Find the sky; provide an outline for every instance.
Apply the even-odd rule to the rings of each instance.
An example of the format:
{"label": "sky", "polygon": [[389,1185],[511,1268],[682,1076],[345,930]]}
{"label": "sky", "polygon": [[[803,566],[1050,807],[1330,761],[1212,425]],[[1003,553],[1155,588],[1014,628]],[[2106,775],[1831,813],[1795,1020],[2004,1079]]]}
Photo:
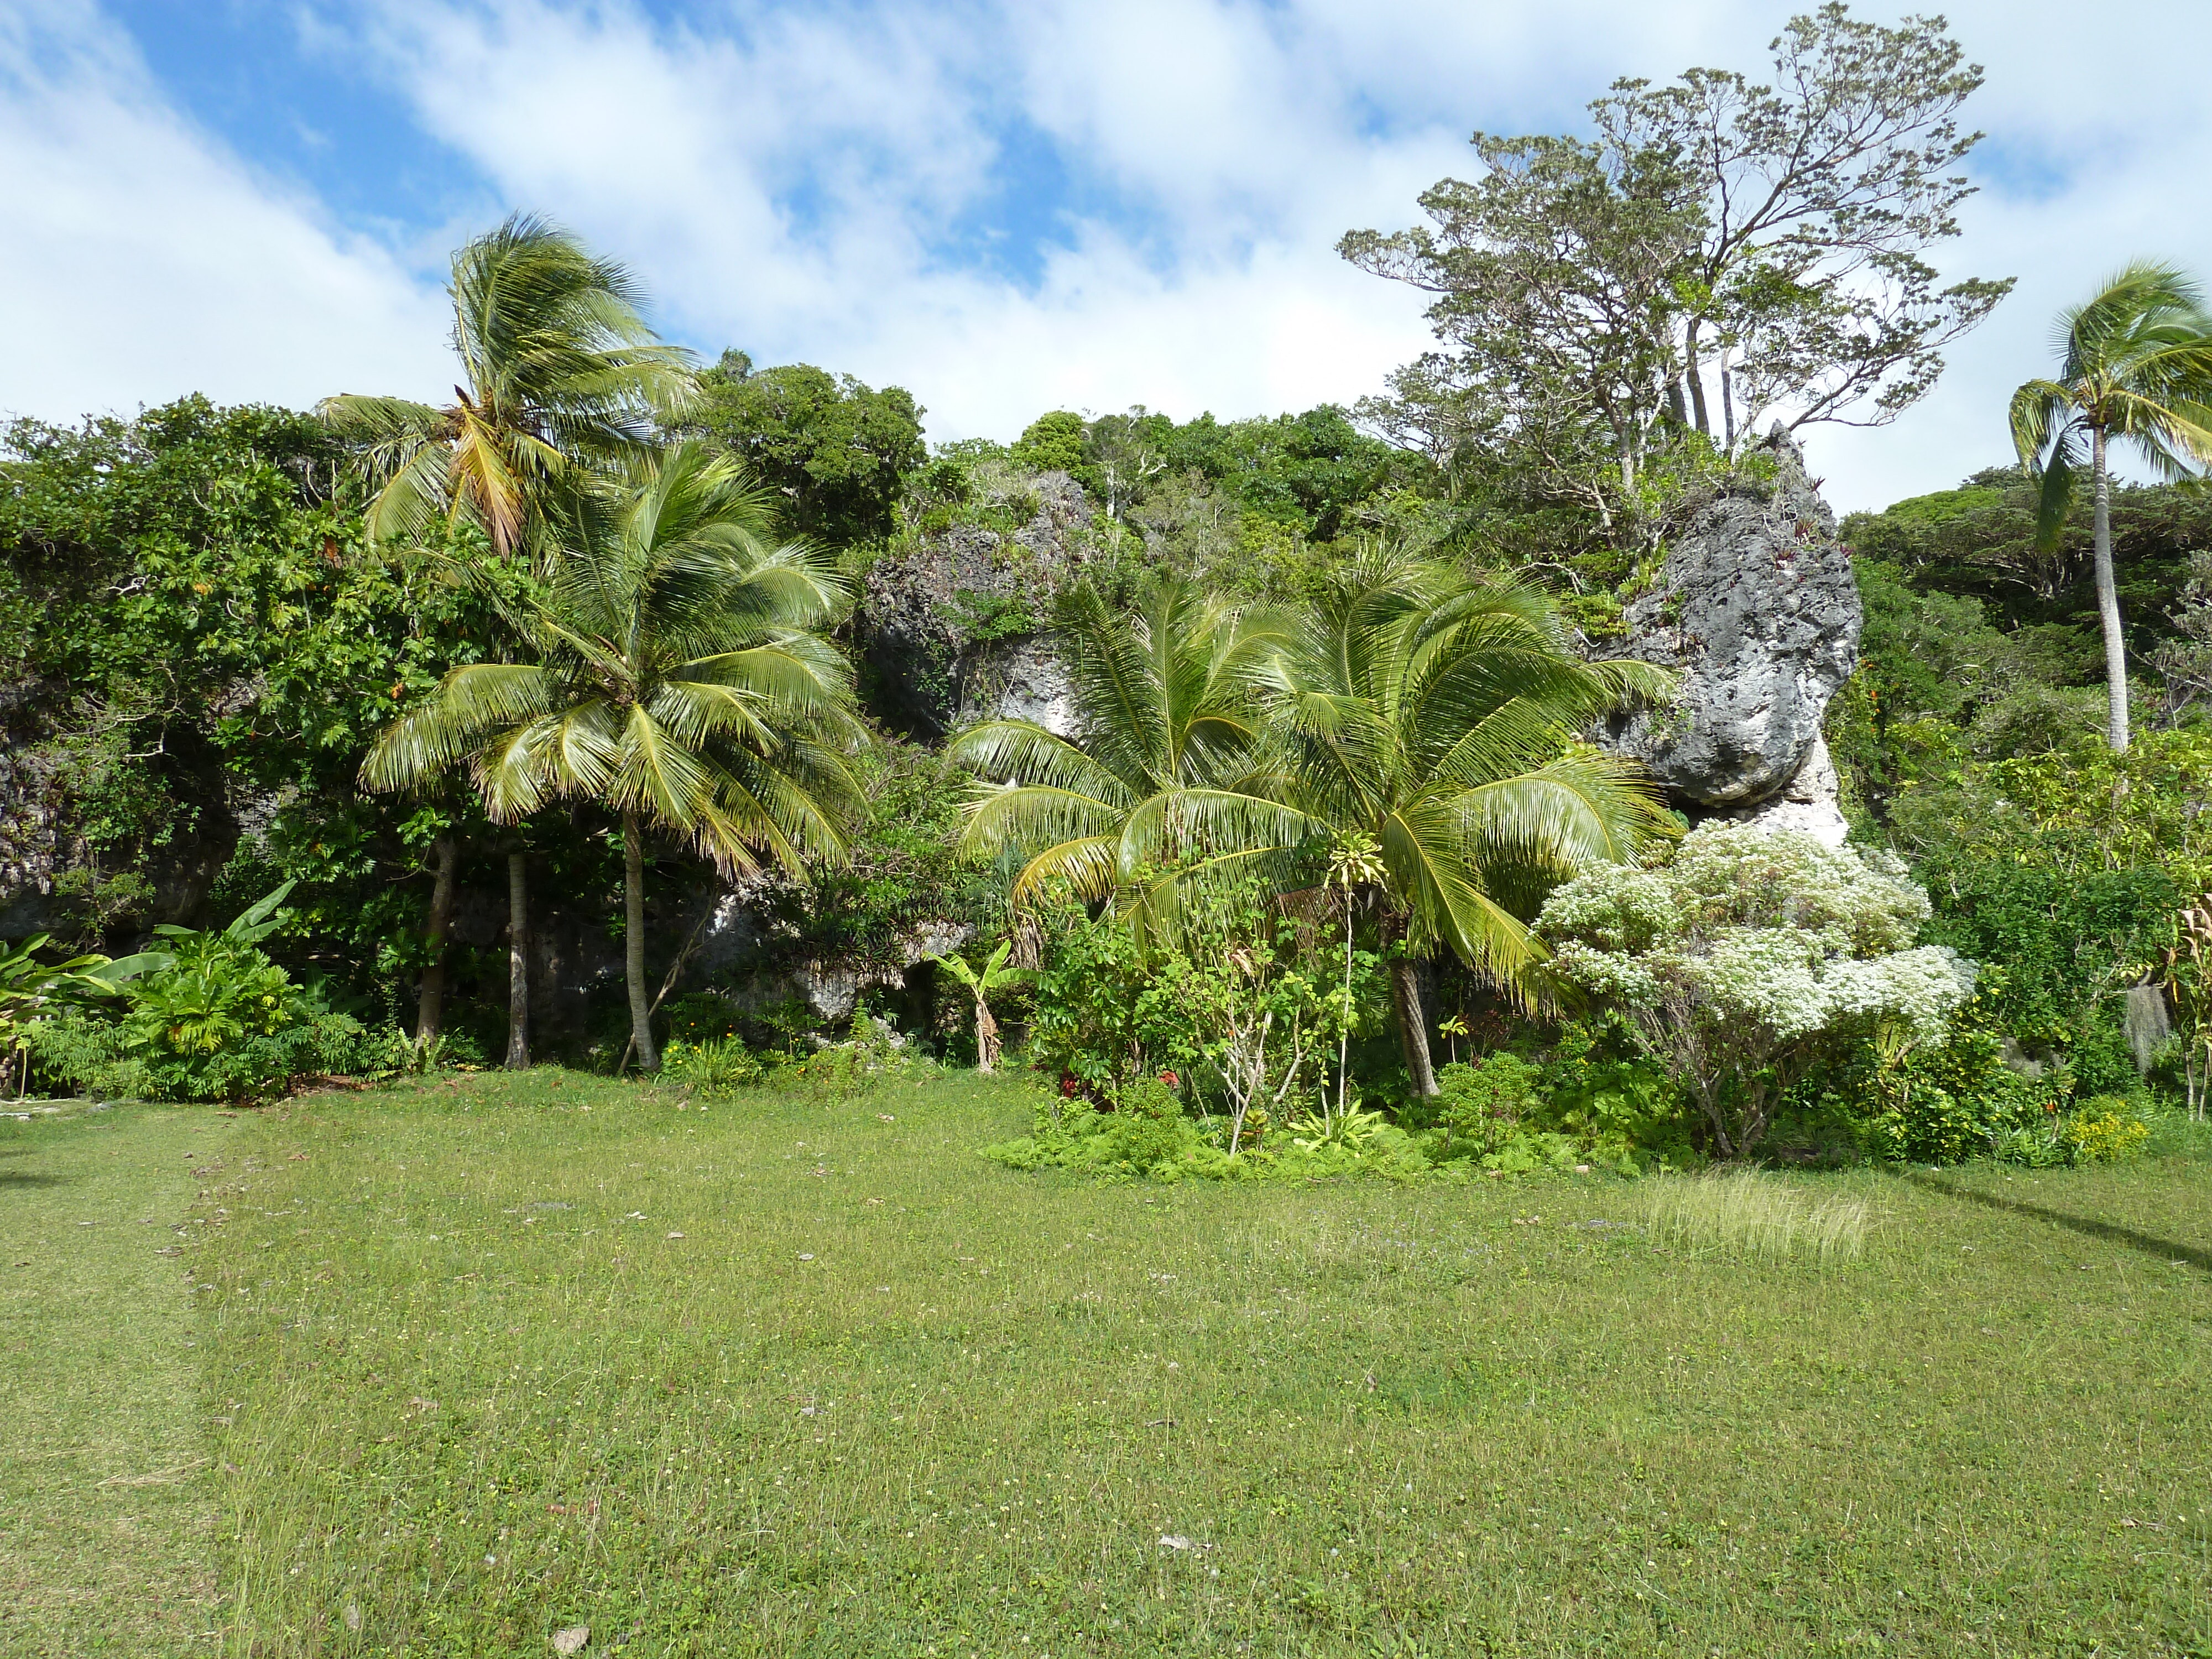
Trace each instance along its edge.
{"label": "sky", "polygon": [[[1352,270],[1333,251],[1346,229],[1410,224],[1419,190],[1469,169],[1468,132],[1585,131],[1587,102],[1622,75],[1664,80],[1694,64],[1758,70],[1791,5],[1741,0],[1118,0],[775,4],[688,0],[0,0],[0,411],[61,421],[185,395],[303,406],[339,390],[440,398],[450,380],[443,283],[452,247],[518,208],[545,214],[630,267],[653,296],[655,326],[710,359],[737,345],[762,364],[802,361],[915,392],[932,438],[1010,437],[1046,409],[1254,416],[1356,400],[1429,343],[1419,295]],[[2008,456],[2002,413],[2010,388],[2049,364],[2051,318],[2129,257],[2160,257],[2212,272],[2212,221],[2202,179],[2212,105],[2201,90],[2212,16],[2205,0],[2140,0],[2121,30],[2086,27],[2080,6],[2043,0],[1970,0],[1946,8],[1954,32],[1989,76],[1966,116],[1984,131],[1960,236],[1935,256],[1947,276],[2017,276],[2018,289],[1950,357],[1937,392],[1884,429],[1808,428],[1810,466],[1844,510],[1940,489]]]}

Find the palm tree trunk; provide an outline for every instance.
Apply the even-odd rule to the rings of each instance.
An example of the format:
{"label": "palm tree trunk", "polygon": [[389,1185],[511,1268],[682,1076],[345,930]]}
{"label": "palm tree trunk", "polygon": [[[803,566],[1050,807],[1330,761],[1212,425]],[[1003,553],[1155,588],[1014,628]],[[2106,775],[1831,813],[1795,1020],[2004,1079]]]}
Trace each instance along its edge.
{"label": "palm tree trunk", "polygon": [[419,982],[417,1024],[415,1040],[418,1052],[427,1051],[440,1035],[446,976],[446,942],[454,906],[458,848],[454,836],[441,832],[434,843],[434,885],[425,930],[428,955]]}
{"label": "palm tree trunk", "polygon": [[2114,753],[2125,753],[2130,743],[2125,650],[2113,568],[2109,516],[2110,486],[2106,464],[2106,434],[2102,427],[2093,428],[2094,560],[2096,592],[2104,643],[2108,695],[2108,744]]}
{"label": "palm tree trunk", "polygon": [[1413,1091],[1418,1097],[1429,1098],[1438,1092],[1431,1056],[1415,963],[1403,957],[1391,963],[1391,978],[1394,1005],[1403,1049]]}
{"label": "palm tree trunk", "polygon": [[508,1039],[505,1063],[507,1069],[527,1069],[531,1064],[528,1044],[528,996],[526,851],[518,847],[510,848],[507,855],[510,918]]}
{"label": "palm tree trunk", "polygon": [[626,920],[625,936],[625,961],[627,986],[633,1024],[633,1037],[641,1071],[648,1073],[657,1073],[659,1061],[652,1035],[649,998],[646,985],[644,878],[641,825],[635,811],[624,811],[622,821],[624,844]]}

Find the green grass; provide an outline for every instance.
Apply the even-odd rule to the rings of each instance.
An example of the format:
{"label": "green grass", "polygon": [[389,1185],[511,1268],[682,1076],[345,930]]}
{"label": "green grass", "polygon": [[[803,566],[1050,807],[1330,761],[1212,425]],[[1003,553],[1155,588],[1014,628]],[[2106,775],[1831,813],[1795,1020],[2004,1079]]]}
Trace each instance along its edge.
{"label": "green grass", "polygon": [[0,1653],[39,1655],[162,1654],[210,1650],[216,1621],[216,1484],[200,1406],[192,1317],[179,1281],[186,1212],[199,1188],[191,1171],[223,1164],[238,1121],[203,1109],[125,1108],[27,1123],[0,1120]]}
{"label": "green grass", "polygon": [[[198,1360],[209,1487],[180,1486],[149,1555],[183,1576],[213,1542],[227,1653],[539,1655],[554,1629],[588,1624],[592,1653],[719,1655],[2212,1654],[2212,1161],[2176,1151],[2110,1170],[1789,1177],[1804,1213],[1863,1201],[1869,1218],[1857,1255],[1662,1241],[1644,1188],[1593,1176],[1516,1186],[1103,1187],[996,1168],[973,1155],[1026,1120],[1019,1081],[898,1083],[842,1104],[758,1095],[703,1112],[603,1081],[545,1073],[312,1099],[231,1125],[224,1170],[187,1216],[190,1277],[143,1283],[146,1364]],[[56,1170],[175,1158],[177,1115],[148,1113],[104,1127],[33,1126],[21,1138]],[[60,1379],[96,1350],[58,1273],[18,1302],[41,1365]],[[49,1480],[46,1512],[92,1539],[106,1492],[99,1460]],[[118,1468],[186,1463],[189,1405]],[[221,1504],[220,1536],[194,1530],[209,1496]]]}

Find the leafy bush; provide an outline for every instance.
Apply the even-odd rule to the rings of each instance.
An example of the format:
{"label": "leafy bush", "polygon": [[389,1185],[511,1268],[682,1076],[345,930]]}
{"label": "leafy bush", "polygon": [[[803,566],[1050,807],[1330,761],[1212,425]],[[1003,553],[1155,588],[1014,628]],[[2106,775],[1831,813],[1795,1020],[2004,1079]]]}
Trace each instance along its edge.
{"label": "leafy bush", "polygon": [[76,1015],[40,1034],[33,1053],[58,1077],[96,1094],[198,1101],[256,1099],[279,1093],[301,1077],[400,1069],[404,1042],[392,1034],[371,1034],[353,1017],[331,1011],[260,951],[258,943],[276,930],[275,914],[291,888],[289,883],[247,909],[219,933],[165,926],[155,930],[168,946],[152,968],[122,986],[127,1006],[118,1023]]}
{"label": "leafy bush", "polygon": [[1431,1164],[1414,1138],[1368,1112],[1333,1118],[1324,1128],[1317,1116],[1300,1121],[1254,1146],[1248,1141],[1231,1157],[1228,1120],[1215,1115],[1202,1121],[1188,1116],[1175,1091],[1160,1080],[1145,1079],[1119,1091],[1109,1109],[1099,1109],[1085,1098],[1039,1103],[1030,1136],[981,1148],[981,1156],[1019,1170],[1060,1168],[1111,1179],[1306,1180],[1358,1174],[1412,1179],[1430,1172]]}
{"label": "leafy bush", "polygon": [[706,1096],[722,1097],[762,1082],[768,1073],[763,1061],[734,1037],[719,1036],[696,1042],[672,1040],[662,1051],[662,1078]]}
{"label": "leafy bush", "polygon": [[[146,955],[114,961],[100,955],[80,956],[56,964],[40,962],[38,954],[49,945],[49,936],[41,933],[10,948],[0,945],[0,1094],[27,1094],[40,1027],[52,1024],[58,1017],[115,996],[125,981],[167,960],[160,956]],[[64,1052],[67,1046],[47,1042],[46,1052]]]}
{"label": "leafy bush", "polygon": [[1447,1156],[1483,1156],[1497,1152],[1518,1127],[1524,1114],[1536,1106],[1537,1070],[1513,1054],[1501,1051],[1472,1062],[1448,1064],[1437,1072],[1438,1091],[1433,1108],[1441,1147]]}
{"label": "leafy bush", "polygon": [[1187,1017],[1163,994],[1130,929],[1112,915],[1092,919],[1078,910],[1055,917],[1036,982],[1030,1035],[1032,1060],[1039,1068],[1094,1101],[1110,1100],[1128,1082],[1167,1070],[1187,1075],[1196,1067],[1196,1036]]}
{"label": "leafy bush", "polygon": [[1613,1007],[1698,1106],[1714,1152],[1732,1158],[1754,1150],[1765,1136],[1776,1105],[1809,1071],[1885,1020],[1932,1036],[1972,988],[1972,969],[1947,948],[1911,946],[1929,904],[1893,857],[1827,848],[1808,836],[1708,825],[1690,832],[1667,863],[1653,869],[1603,866],[1554,889],[1540,917],[1539,933],[1553,946],[1553,969],[1564,986]]}
{"label": "leafy bush", "polygon": [[1979,961],[2002,964],[2003,974],[1985,990],[1991,1018],[2032,1050],[2065,1049],[2094,1041],[2106,993],[2126,980],[2166,930],[2180,901],[2173,881],[2155,868],[2063,870],[2027,860],[2031,848],[1985,856],[1949,846],[1931,851],[1918,866],[1934,904],[1923,937]]}
{"label": "leafy bush", "polygon": [[1879,1028],[1851,1063],[1838,1069],[1828,1085],[1844,1098],[1846,1116],[1856,1116],[1865,1150],[1883,1160],[1942,1164],[1982,1157],[2008,1157],[2024,1163],[2037,1162],[2065,1097],[2063,1076],[2030,1079],[2005,1063],[2005,1035],[1998,1018],[2004,985],[2003,970],[1990,969],[1973,996],[1951,1016],[1939,1040],[1914,1042],[1909,1030],[1894,1023]]}
{"label": "leafy bush", "polygon": [[1691,1168],[1701,1161],[1692,1138],[1692,1117],[1682,1091],[1656,1061],[1635,1051],[1634,1036],[1617,1022],[1597,1025],[1571,1020],[1562,1027],[1543,1066],[1538,1089],[1545,1126],[1571,1137],[1588,1160],[1626,1173]]}
{"label": "leafy bush", "polygon": [[905,1071],[913,1062],[902,1038],[884,1023],[856,1006],[848,1038],[842,1042],[826,1044],[788,1066],[786,1075],[806,1095],[821,1101],[848,1102],[871,1091],[881,1079]]}
{"label": "leafy bush", "polygon": [[212,1049],[179,1054],[133,1026],[129,1015],[121,1023],[76,1012],[43,1024],[29,1033],[33,1060],[47,1074],[87,1095],[105,1098],[143,1098],[186,1101],[243,1101],[270,1097],[304,1079],[324,1076],[387,1076],[410,1067],[416,1057],[412,1042],[394,1028],[372,1032],[350,1016],[326,1010],[292,988],[295,994],[284,1022],[233,1036]]}
{"label": "leafy bush", "polygon": [[2077,1163],[2114,1162],[2139,1150],[2149,1136],[2149,1127],[2127,1108],[2124,1102],[2112,1096],[2091,1098],[2063,1125],[2062,1135]]}

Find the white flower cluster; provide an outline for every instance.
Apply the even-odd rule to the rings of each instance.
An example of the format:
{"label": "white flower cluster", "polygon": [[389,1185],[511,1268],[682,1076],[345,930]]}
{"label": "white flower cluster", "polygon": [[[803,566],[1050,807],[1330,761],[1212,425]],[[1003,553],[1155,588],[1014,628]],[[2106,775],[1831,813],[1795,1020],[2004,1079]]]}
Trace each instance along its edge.
{"label": "white flower cluster", "polygon": [[1944,947],[1911,947],[1929,903],[1893,856],[1827,847],[1807,835],[1719,826],[1692,830],[1667,863],[1652,868],[1601,867],[1555,889],[1537,924],[1560,978],[1630,1016],[1652,1048],[1714,1110],[1729,1083],[1809,1054],[1823,1036],[1901,1020],[1920,1038],[1934,1038],[1974,986],[1973,967]]}

